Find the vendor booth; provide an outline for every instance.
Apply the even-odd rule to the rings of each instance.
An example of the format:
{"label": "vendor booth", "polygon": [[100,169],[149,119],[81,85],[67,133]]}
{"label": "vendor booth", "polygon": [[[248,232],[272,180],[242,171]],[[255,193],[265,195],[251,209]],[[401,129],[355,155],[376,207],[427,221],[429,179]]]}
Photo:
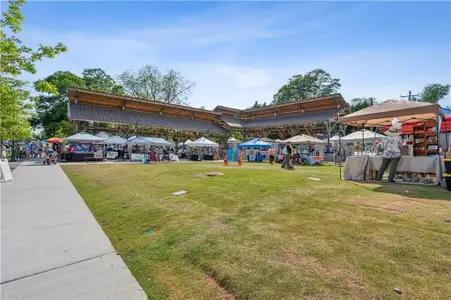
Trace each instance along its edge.
{"label": "vendor booth", "polygon": [[66,151],[61,154],[61,160],[70,162],[93,161],[102,161],[104,158],[103,153],[98,144],[103,144],[104,139],[95,136],[85,132],[81,132],[69,137],[65,138],[64,141],[70,144]]}
{"label": "vendor booth", "polygon": [[192,152],[190,156],[190,160],[193,161],[211,160],[211,161],[215,159],[215,154],[217,157],[218,149],[219,145],[216,143],[204,137],[201,137],[188,145],[192,150]]}
{"label": "vendor booth", "polygon": [[[400,147],[401,155],[396,170],[395,182],[426,184],[437,184],[441,181],[444,167],[443,158],[439,154],[439,145],[438,134],[444,115],[438,104],[397,100],[389,100],[340,118],[339,122],[343,124],[361,127],[376,127],[383,131],[393,126],[394,122],[406,123],[413,122],[418,124],[414,126],[412,135],[401,135],[403,125],[399,124],[400,135],[402,146]],[[374,180],[383,160],[381,153],[375,152],[373,153],[356,153],[346,158],[344,173],[344,179],[351,180]],[[339,141],[342,146],[344,137]],[[411,150],[403,151],[406,147]]]}
{"label": "vendor booth", "polygon": [[324,159],[324,148],[327,142],[322,140],[305,134],[301,134],[290,138],[283,141],[285,143],[291,142],[295,147],[293,157],[293,161],[300,164],[305,164],[309,165],[320,164]]}
{"label": "vendor booth", "polygon": [[123,158],[124,156],[124,152],[123,147],[127,140],[118,136],[111,136],[106,139],[103,142],[105,146],[105,157],[108,159],[113,159]]}
{"label": "vendor booth", "polygon": [[250,162],[262,162],[267,156],[267,150],[272,146],[271,144],[260,139],[254,139],[240,144],[238,144],[237,148],[240,149],[246,149],[246,153],[247,161]]}
{"label": "vendor booth", "polygon": [[169,156],[169,152],[166,148],[173,146],[173,144],[161,138],[148,137],[138,136],[134,136],[125,141],[128,147],[129,157],[131,161],[141,161],[145,162],[154,161],[163,161],[170,160]]}

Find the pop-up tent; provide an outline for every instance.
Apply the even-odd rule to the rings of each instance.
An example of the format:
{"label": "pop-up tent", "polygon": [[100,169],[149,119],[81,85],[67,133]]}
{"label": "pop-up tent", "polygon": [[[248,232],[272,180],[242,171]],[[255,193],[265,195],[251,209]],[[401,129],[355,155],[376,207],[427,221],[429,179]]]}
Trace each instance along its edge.
{"label": "pop-up tent", "polygon": [[69,142],[82,143],[103,143],[104,139],[100,138],[85,132],[82,132],[66,138],[63,140]]}
{"label": "pop-up tent", "polygon": [[153,145],[152,140],[151,142],[148,138],[140,136],[134,136],[126,140],[126,144],[137,145]]}
{"label": "pop-up tent", "polygon": [[166,140],[162,138],[147,137],[145,138],[152,142],[153,145],[160,146],[173,146],[173,144]]}
{"label": "pop-up tent", "polygon": [[206,137],[202,137],[198,139],[189,144],[188,145],[188,146],[193,147],[216,147],[220,146],[216,143],[205,138]]}
{"label": "pop-up tent", "polygon": [[111,136],[103,141],[103,143],[109,145],[107,144],[114,145],[122,145],[126,143],[126,139],[122,138],[118,136]]}
{"label": "pop-up tent", "polygon": [[402,123],[428,120],[440,117],[444,118],[444,114],[439,105],[430,103],[409,101],[405,100],[389,100],[376,104],[353,113],[339,118],[339,123],[355,126],[377,127],[386,126],[391,126],[391,122],[395,117]]}
{"label": "pop-up tent", "polygon": [[96,133],[95,132],[94,136],[104,139],[107,139],[111,137],[112,136],[108,133],[104,131],[101,131]]}
{"label": "pop-up tent", "polygon": [[233,137],[231,137],[227,140],[227,144],[239,144],[240,142],[240,141]]}
{"label": "pop-up tent", "polygon": [[270,148],[271,146],[271,144],[263,141],[260,139],[254,139],[240,144],[236,147],[240,148]]}

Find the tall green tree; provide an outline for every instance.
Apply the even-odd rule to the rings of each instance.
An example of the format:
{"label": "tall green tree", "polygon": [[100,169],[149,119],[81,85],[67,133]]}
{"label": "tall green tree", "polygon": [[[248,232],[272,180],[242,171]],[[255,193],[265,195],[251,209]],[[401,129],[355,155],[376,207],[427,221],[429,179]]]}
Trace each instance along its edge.
{"label": "tall green tree", "polygon": [[253,109],[265,107],[267,106],[266,102],[263,102],[261,103],[257,101],[255,101],[253,105],[249,108],[252,109]]}
{"label": "tall green tree", "polygon": [[114,79],[103,70],[98,68],[94,69],[85,69],[82,73],[82,77],[67,71],[58,71],[35,83],[43,82],[51,85],[55,87],[56,93],[54,94],[43,93],[39,95],[36,107],[37,116],[33,121],[33,127],[42,126],[47,137],[55,136],[62,133],[62,136],[70,135],[72,132],[72,126],[68,119],[67,113],[68,91],[69,88],[81,88],[110,93],[120,94],[124,93],[122,86],[115,82]]}
{"label": "tall green tree", "polygon": [[331,75],[322,69],[315,69],[303,75],[301,74],[295,75],[290,78],[287,84],[283,85],[273,97],[272,104],[281,104],[295,101],[329,95],[338,92],[341,85],[338,78],[332,78]]}
{"label": "tall green tree", "polygon": [[115,82],[115,80],[102,69],[98,68],[94,68],[92,69],[85,69],[82,73],[82,77],[84,84],[87,89],[99,91],[108,93],[119,94],[125,94],[123,87],[119,84]]}
{"label": "tall green tree", "polygon": [[[33,104],[26,82],[16,78],[24,73],[36,74],[35,63],[46,58],[52,58],[61,53],[67,51],[67,47],[60,43],[52,46],[39,45],[35,50],[27,46],[16,36],[22,31],[22,25],[24,18],[21,12],[21,8],[26,2],[22,0],[9,0],[7,9],[2,15],[0,22],[0,55],[1,53],[0,65],[0,141],[6,140],[27,138],[31,136],[30,115]],[[43,82],[37,82],[36,86],[39,90],[51,93],[55,92],[55,88],[50,84]]]}
{"label": "tall green tree", "polygon": [[355,112],[367,107],[371,106],[376,103],[376,99],[374,97],[370,97],[366,98],[367,97],[363,97],[359,98],[354,98],[351,100],[350,107],[351,112]]}
{"label": "tall green tree", "polygon": [[136,71],[130,70],[126,71],[119,75],[119,79],[127,94],[140,98],[147,99],[151,101],[160,101],[172,104],[188,104],[188,98],[195,85],[195,84],[186,79],[178,72],[172,69],[163,74],[156,66],[147,65]]}
{"label": "tall green tree", "polygon": [[429,84],[425,86],[421,94],[420,95],[420,101],[424,102],[433,103],[437,103],[442,100],[442,99],[448,95],[451,89],[451,85],[449,84],[445,84],[445,85],[437,83],[433,83],[435,84]]}

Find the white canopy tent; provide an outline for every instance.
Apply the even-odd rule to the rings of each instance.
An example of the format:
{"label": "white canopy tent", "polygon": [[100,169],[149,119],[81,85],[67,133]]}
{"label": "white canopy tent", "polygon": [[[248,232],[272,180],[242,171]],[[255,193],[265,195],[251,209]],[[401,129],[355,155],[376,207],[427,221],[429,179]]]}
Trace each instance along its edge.
{"label": "white canopy tent", "polygon": [[297,144],[309,143],[312,144],[324,144],[328,143],[324,141],[314,137],[303,134],[295,136],[294,136],[290,138],[283,141],[285,143],[292,142],[290,143]]}
{"label": "white canopy tent", "polygon": [[126,143],[126,139],[122,138],[118,136],[112,136],[102,141],[105,143],[103,144],[107,144],[124,145]]}
{"label": "white canopy tent", "polygon": [[172,146],[174,145],[170,142],[162,138],[145,137],[152,142],[152,145],[161,146]]}
{"label": "white canopy tent", "polygon": [[150,140],[147,138],[140,136],[134,136],[126,140],[126,144],[135,145],[153,145],[154,143]]}
{"label": "white canopy tent", "polygon": [[362,141],[363,140],[366,142],[373,142],[376,140],[384,139],[385,137],[384,135],[377,133],[371,131],[366,129],[362,129],[362,130],[357,131],[343,137],[341,137],[341,141],[344,142]]}
{"label": "white canopy tent", "polygon": [[217,147],[220,146],[216,143],[212,141],[205,138],[206,137],[202,137],[198,139],[189,144],[190,147]]}
{"label": "white canopy tent", "polygon": [[184,142],[185,145],[188,145],[193,142],[189,139]]}
{"label": "white canopy tent", "polygon": [[66,138],[63,140],[69,142],[88,143],[103,143],[104,139],[95,136],[85,132],[81,132]]}

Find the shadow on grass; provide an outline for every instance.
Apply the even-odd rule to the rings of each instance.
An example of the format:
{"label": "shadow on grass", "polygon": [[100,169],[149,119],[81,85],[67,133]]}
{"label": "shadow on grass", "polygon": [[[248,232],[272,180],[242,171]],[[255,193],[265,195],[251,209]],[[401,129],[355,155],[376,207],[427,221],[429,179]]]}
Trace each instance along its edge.
{"label": "shadow on grass", "polygon": [[424,199],[429,200],[434,200],[451,201],[451,193],[445,189],[439,186],[425,186],[409,184],[389,183],[383,183],[379,184],[373,183],[362,183],[352,182],[361,187],[374,192],[382,193],[395,194],[410,198]]}

